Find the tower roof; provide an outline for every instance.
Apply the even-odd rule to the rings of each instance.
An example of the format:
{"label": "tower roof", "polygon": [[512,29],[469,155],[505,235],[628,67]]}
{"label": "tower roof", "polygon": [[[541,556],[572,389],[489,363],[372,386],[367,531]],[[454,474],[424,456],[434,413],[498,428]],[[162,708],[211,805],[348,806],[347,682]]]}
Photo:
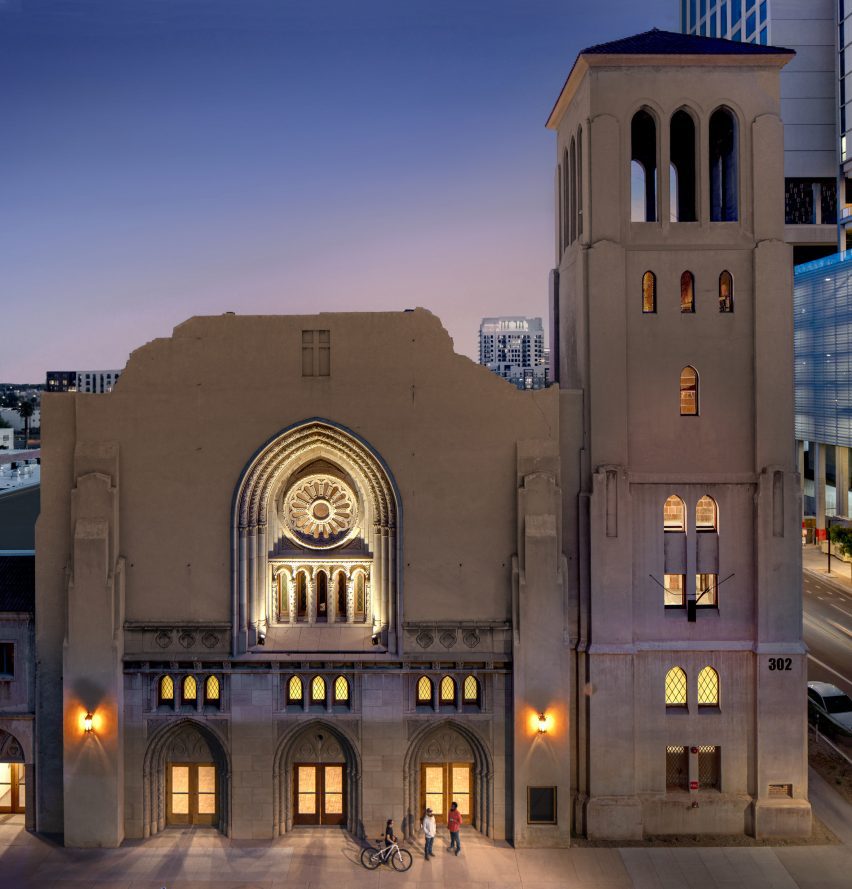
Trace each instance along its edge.
{"label": "tower roof", "polygon": [[719,38],[691,35],[654,28],[648,31],[616,40],[587,47],[580,51],[579,56],[590,54],[629,55],[784,55],[792,55],[794,51],[786,48],[733,41]]}
{"label": "tower roof", "polygon": [[787,48],[739,42],[725,39],[683,34],[654,28],[648,31],[616,40],[587,47],[580,51],[546,123],[547,128],[555,128],[583,75],[591,67],[609,65],[641,65],[708,64],[708,57],[721,63],[722,57],[726,58],[725,65],[765,65],[781,67],[795,55],[795,51]]}

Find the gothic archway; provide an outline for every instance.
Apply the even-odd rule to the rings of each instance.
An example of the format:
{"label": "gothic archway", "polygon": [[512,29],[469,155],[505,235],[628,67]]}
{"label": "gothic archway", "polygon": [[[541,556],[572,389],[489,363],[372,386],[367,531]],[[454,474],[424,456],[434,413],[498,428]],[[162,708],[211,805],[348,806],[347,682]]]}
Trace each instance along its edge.
{"label": "gothic archway", "polygon": [[274,758],[273,775],[273,835],[282,835],[294,827],[296,813],[294,803],[294,768],[297,763],[343,763],[345,767],[345,808],[343,824],[354,836],[363,837],[361,789],[361,758],[355,741],[342,729],[324,720],[318,719],[296,725],[281,738]]}
{"label": "gothic archway", "polygon": [[493,759],[488,745],[476,731],[455,719],[445,719],[435,724],[431,723],[414,736],[410,742],[404,761],[404,806],[403,829],[406,838],[414,838],[420,822],[423,792],[421,767],[426,763],[470,763],[472,783],[470,789],[472,797],[472,812],[467,824],[487,836],[492,836],[493,812]]}
{"label": "gothic archway", "polygon": [[206,724],[187,718],[171,722],[157,731],[150,739],[143,763],[143,836],[147,837],[160,832],[166,827],[169,802],[167,796],[170,766],[187,763],[212,763],[215,767],[215,815],[212,819],[212,825],[226,836],[229,832],[230,818],[230,759],[223,740]]}
{"label": "gothic archway", "polygon": [[[244,653],[264,638],[276,612],[274,587],[269,576],[270,553],[282,533],[292,537],[295,531],[288,524],[294,513],[289,499],[281,500],[283,494],[300,493],[293,488],[306,466],[326,466],[342,503],[323,497],[322,514],[314,507],[310,517],[324,527],[322,539],[335,530],[338,517],[334,510],[347,517],[339,533],[341,546],[352,538],[370,554],[370,614],[366,616],[368,647],[371,633],[391,650],[400,649],[402,620],[398,557],[401,507],[391,472],[376,451],[355,433],[331,422],[315,418],[288,427],[265,444],[248,463],[235,489],[232,522],[232,609],[234,654]],[[338,546],[337,536],[333,534],[329,546]],[[347,511],[354,503],[356,515]],[[308,588],[308,612],[312,590]]]}

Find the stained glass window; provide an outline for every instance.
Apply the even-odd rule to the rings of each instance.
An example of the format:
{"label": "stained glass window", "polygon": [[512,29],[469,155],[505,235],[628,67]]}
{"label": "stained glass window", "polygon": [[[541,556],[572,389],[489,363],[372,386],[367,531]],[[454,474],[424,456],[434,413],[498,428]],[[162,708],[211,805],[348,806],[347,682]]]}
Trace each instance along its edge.
{"label": "stained glass window", "polygon": [[212,675],[207,677],[205,685],[205,698],[207,702],[219,704],[220,696],[220,683],[218,677]]}
{"label": "stained glass window", "polygon": [[440,688],[440,697],[441,703],[453,703],[455,699],[455,684],[452,678],[448,676],[444,676],[441,681]]}
{"label": "stained glass window", "polygon": [[349,700],[349,684],[347,680],[344,676],[338,676],[335,681],[334,688],[334,698],[337,703],[347,703]]}
{"label": "stained glass window", "polygon": [[290,678],[288,685],[288,703],[301,703],[303,699],[303,686],[301,678],[298,676],[294,676]]}
{"label": "stained glass window", "polygon": [[183,679],[182,692],[182,697],[184,702],[194,702],[197,697],[197,683],[195,677],[191,676],[187,676]]}
{"label": "stained glass window", "polygon": [[311,700],[314,702],[325,702],[326,682],[321,676],[316,676],[312,681],[311,686]]}
{"label": "stained glass window", "polygon": [[427,676],[421,676],[418,681],[417,686],[417,702],[420,704],[431,704],[432,698],[432,682]]}
{"label": "stained glass window", "polygon": [[667,707],[687,707],[687,682],[685,672],[679,667],[673,667],[667,673],[665,679],[665,702]]}
{"label": "stained glass window", "polygon": [[163,676],[160,681],[159,697],[161,702],[170,702],[174,700],[174,682],[171,676]]}
{"label": "stained glass window", "polygon": [[478,703],[479,693],[478,681],[474,676],[470,675],[465,678],[463,688],[464,703]]}
{"label": "stained glass window", "polygon": [[719,681],[717,672],[711,666],[706,666],[700,672],[698,676],[697,687],[697,697],[699,706],[709,706],[716,707],[719,703]]}

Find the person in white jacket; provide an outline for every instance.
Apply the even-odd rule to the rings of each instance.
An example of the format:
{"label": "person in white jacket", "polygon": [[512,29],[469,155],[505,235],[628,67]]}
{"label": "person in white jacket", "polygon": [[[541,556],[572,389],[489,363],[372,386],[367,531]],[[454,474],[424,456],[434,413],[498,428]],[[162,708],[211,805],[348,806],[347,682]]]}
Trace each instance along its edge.
{"label": "person in white jacket", "polygon": [[433,844],[436,833],[436,821],[431,808],[427,808],[421,825],[425,835],[425,858],[427,861],[430,857],[434,857],[433,848]]}

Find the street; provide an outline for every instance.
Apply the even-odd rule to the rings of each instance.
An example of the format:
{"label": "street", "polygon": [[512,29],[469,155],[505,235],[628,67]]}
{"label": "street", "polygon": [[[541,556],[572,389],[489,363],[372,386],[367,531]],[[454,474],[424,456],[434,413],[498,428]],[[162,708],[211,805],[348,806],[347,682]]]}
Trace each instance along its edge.
{"label": "street", "polygon": [[[830,682],[852,696],[852,592],[842,590],[836,584],[819,579],[806,571],[803,575],[803,606],[804,638],[809,650],[808,679]],[[848,565],[843,565],[840,570],[848,572]]]}

